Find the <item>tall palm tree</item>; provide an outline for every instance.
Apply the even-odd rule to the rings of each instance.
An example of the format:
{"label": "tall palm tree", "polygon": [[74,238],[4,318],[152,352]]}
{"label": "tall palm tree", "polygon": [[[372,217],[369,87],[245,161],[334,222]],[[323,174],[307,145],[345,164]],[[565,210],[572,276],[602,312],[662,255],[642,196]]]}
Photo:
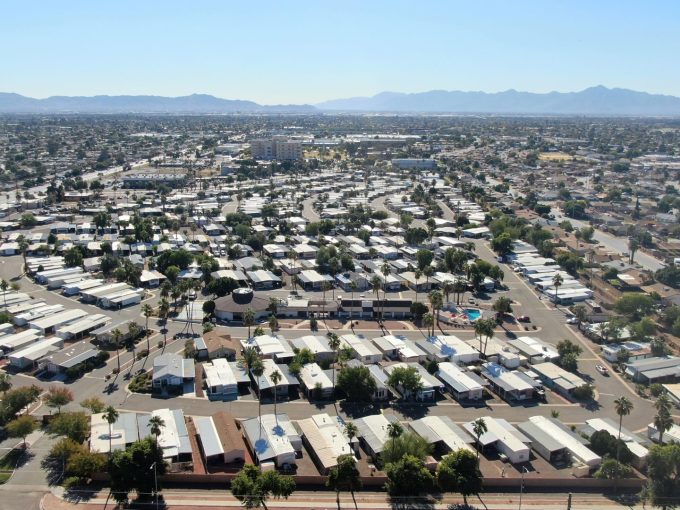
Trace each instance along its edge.
{"label": "tall palm tree", "polygon": [[170,306],[168,301],[164,298],[162,298],[159,303],[159,314],[163,319],[164,342],[164,346],[167,341],[167,320]]}
{"label": "tall palm tree", "polygon": [[481,447],[480,443],[480,439],[482,435],[486,433],[488,429],[484,418],[479,418],[473,422],[473,431],[475,435],[476,439],[476,443],[477,453],[476,452],[478,463],[479,461],[480,447]]}
{"label": "tall palm tree", "polygon": [[7,303],[6,302],[7,296],[6,294],[9,287],[9,286],[8,282],[4,279],[3,278],[0,282],[0,291],[1,289],[3,293],[4,303],[4,308],[6,311],[7,307]]}
{"label": "tall palm tree", "polygon": [[379,294],[382,283],[381,279],[380,278],[376,273],[371,279],[370,284],[371,282],[372,289],[378,301],[378,320],[380,319],[379,298]]}
{"label": "tall palm tree", "polygon": [[414,271],[415,283],[415,301],[418,302],[418,297],[419,281],[422,276],[422,272],[419,268]]}
{"label": "tall palm tree", "polygon": [[[354,307],[354,295],[357,288],[357,283],[353,280],[351,280],[349,285],[350,285],[351,292],[352,306],[352,310]],[[353,309],[350,313],[350,320],[352,320],[353,316]]]}
{"label": "tall palm tree", "polygon": [[439,311],[443,305],[443,297],[440,291],[434,290],[429,293],[428,297],[431,305],[432,311],[435,321],[436,326],[439,327]]}
{"label": "tall palm tree", "polygon": [[248,327],[248,339],[252,338],[251,337],[251,326],[254,325],[255,321],[255,312],[250,308],[249,308],[244,312],[243,317],[243,324]]}
{"label": "tall palm tree", "polygon": [[277,413],[277,395],[278,383],[282,380],[282,376],[280,372],[276,369],[270,374],[270,378],[274,386],[274,404],[275,408],[274,411],[275,417]]}
{"label": "tall palm tree", "polygon": [[447,305],[450,301],[450,295],[453,291],[454,293],[454,288],[453,284],[449,281],[447,280],[442,284],[442,288],[441,289],[444,297],[445,297]]}
{"label": "tall palm tree", "polygon": [[340,347],[341,343],[339,338],[336,333],[331,333],[328,342],[329,348],[334,352],[333,375],[333,390],[335,393],[335,384],[336,366],[338,359],[338,351]]}
{"label": "tall palm tree", "polygon": [[121,331],[117,328],[115,328],[111,333],[116,348],[117,358],[117,365],[118,374],[120,371],[120,355],[119,351],[120,347],[120,339],[121,339],[123,335]]}
{"label": "tall palm tree", "polygon": [[385,262],[381,268],[381,272],[384,278],[383,285],[383,292],[382,313],[383,318],[384,316],[384,309],[386,300],[387,278],[391,273],[391,267],[389,263]]}
{"label": "tall palm tree", "polygon": [[19,250],[22,255],[23,261],[23,268],[24,272],[28,272],[27,261],[27,251],[30,245],[27,239],[23,235],[19,235],[17,239],[18,247],[19,245]]}
{"label": "tall palm tree", "polygon": [[103,417],[108,424],[109,428],[109,455],[113,454],[112,449],[112,425],[118,420],[119,414],[117,410],[113,406],[108,406],[104,411]]}
{"label": "tall palm tree", "polygon": [[147,346],[147,357],[150,350],[149,335],[149,326],[148,328],[149,319],[153,314],[153,308],[146,302],[142,307],[141,311],[144,316],[146,321],[145,326],[145,331]]}
{"label": "tall palm tree", "polygon": [[434,336],[434,316],[429,312],[425,314],[424,314],[422,318],[422,325],[427,328],[427,331],[428,335]]}
{"label": "tall palm tree", "polygon": [[258,389],[258,414],[259,420],[260,438],[261,436],[262,429],[261,412],[261,399],[262,395],[261,390],[261,378],[264,373],[264,365],[261,359],[258,358],[251,367],[251,372],[257,381]]}
{"label": "tall palm tree", "polygon": [[561,274],[557,273],[553,278],[552,282],[555,287],[555,306],[557,306],[558,302],[558,290],[561,285],[562,285],[563,281]]}
{"label": "tall palm tree", "polygon": [[631,413],[633,409],[633,405],[631,401],[624,396],[622,396],[614,401],[615,408],[616,412],[619,417],[619,422],[617,443],[616,456],[617,463],[619,462],[620,452],[620,444],[622,424],[623,417],[627,416]]}
{"label": "tall palm tree", "polygon": [[663,440],[663,434],[673,426],[673,419],[671,414],[672,404],[666,393],[660,395],[654,405],[657,411],[657,413],[654,419],[654,424],[659,434],[659,444],[662,444]]}
{"label": "tall palm tree", "polygon": [[352,445],[352,441],[358,434],[358,429],[355,424],[352,423],[354,422],[347,422],[344,427],[344,431],[346,436],[347,436],[348,441],[354,450],[354,446]]}
{"label": "tall palm tree", "polygon": [[158,445],[158,437],[160,436],[162,429],[166,425],[164,421],[160,416],[155,415],[150,418],[149,422],[150,432],[155,438],[156,445]]}
{"label": "tall palm tree", "polygon": [[389,439],[388,442],[391,448],[394,448],[396,439],[402,435],[404,431],[403,426],[397,421],[388,424],[387,429],[387,435]]}
{"label": "tall palm tree", "polygon": [[295,276],[296,272],[296,262],[298,258],[298,255],[296,251],[291,249],[288,253],[288,258],[291,260],[292,264],[292,276],[291,280],[293,284],[293,288],[295,292],[297,289],[297,280]]}

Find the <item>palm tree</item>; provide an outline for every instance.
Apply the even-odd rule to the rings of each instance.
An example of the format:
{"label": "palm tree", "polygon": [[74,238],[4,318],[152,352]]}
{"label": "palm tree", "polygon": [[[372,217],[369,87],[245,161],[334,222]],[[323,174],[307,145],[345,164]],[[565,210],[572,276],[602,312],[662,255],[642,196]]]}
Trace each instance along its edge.
{"label": "palm tree", "polygon": [[118,374],[120,371],[120,356],[119,352],[120,344],[120,339],[121,339],[123,335],[121,331],[117,328],[115,328],[111,333],[113,340],[115,344],[117,356],[117,365]]}
{"label": "palm tree", "polygon": [[620,446],[622,423],[623,417],[629,415],[633,409],[633,405],[631,401],[624,396],[622,396],[614,401],[615,407],[616,412],[619,417],[619,422],[617,443],[616,456],[617,463],[619,462],[620,450]]}
{"label": "palm tree", "polygon": [[[441,292],[437,290],[434,290],[429,293],[428,297],[432,308],[432,313],[434,317],[436,326],[439,327],[439,311],[443,305],[443,297]],[[433,335],[434,333],[434,326],[433,328]]]}
{"label": "palm tree", "polygon": [[8,282],[4,279],[3,278],[0,282],[0,291],[1,289],[3,293],[4,303],[4,307],[5,311],[7,309],[7,305],[6,300],[7,296],[6,294],[9,287],[9,286]]}
{"label": "palm tree", "polygon": [[629,251],[629,263],[632,265],[634,261],[635,254],[639,248],[639,241],[634,237],[632,237],[629,241],[628,245]]}
{"label": "palm tree", "polygon": [[160,436],[162,428],[166,425],[164,421],[160,416],[155,415],[150,418],[149,422],[150,432],[155,438],[156,445],[158,445],[158,437]]}
{"label": "palm tree", "polygon": [[344,430],[345,434],[347,437],[348,441],[354,450],[354,446],[352,445],[352,441],[358,434],[358,429],[355,424],[351,422],[347,422],[345,425]]}
{"label": "palm tree", "polygon": [[274,404],[275,408],[274,411],[275,417],[277,413],[277,395],[278,383],[281,381],[282,377],[281,373],[277,370],[275,370],[270,374],[270,378],[274,386]]}
{"label": "palm tree", "polygon": [[488,429],[484,418],[479,418],[473,422],[473,431],[475,435],[476,439],[476,443],[477,453],[476,452],[478,463],[479,461],[479,455],[481,446],[480,441],[481,436],[486,433]]}
{"label": "palm tree", "polygon": [[378,301],[378,319],[380,319],[379,304],[379,294],[382,283],[381,279],[380,278],[376,273],[371,279],[370,281],[372,289]]}
{"label": "palm tree", "polygon": [[259,420],[260,436],[262,431],[261,410],[261,378],[264,372],[264,365],[261,359],[258,358],[251,367],[251,371],[253,375],[257,379],[258,391],[258,414]]}
{"label": "palm tree", "polygon": [[442,288],[441,289],[444,296],[447,304],[450,303],[450,295],[453,291],[454,293],[454,288],[453,284],[449,281],[447,280],[442,284]]}
{"label": "palm tree", "polygon": [[389,439],[388,441],[390,448],[394,448],[396,439],[402,435],[404,431],[403,427],[397,420],[388,424],[387,429],[387,435]]}
{"label": "palm tree", "polygon": [[391,266],[386,261],[381,268],[381,272],[384,276],[383,287],[382,315],[384,318],[384,310],[386,299],[387,278],[391,273]]}
{"label": "palm tree", "polygon": [[418,302],[418,295],[419,281],[422,276],[422,272],[419,268],[414,271],[415,283],[415,301]]}
{"label": "palm tree", "polygon": [[673,419],[671,413],[672,404],[666,393],[660,395],[654,405],[657,411],[657,413],[654,419],[654,424],[659,433],[659,444],[663,444],[663,434],[673,426]]}
{"label": "palm tree", "polygon": [[[352,310],[354,307],[354,294],[357,288],[357,283],[353,280],[351,280],[349,285],[350,285],[351,292],[352,306]],[[351,311],[350,314],[350,320],[352,320],[353,316],[352,318],[353,313]]]}
{"label": "palm tree", "polygon": [[558,302],[558,290],[561,285],[562,285],[563,281],[561,274],[557,273],[553,278],[552,282],[555,287],[555,306],[557,306]]}
{"label": "palm tree", "polygon": [[145,330],[147,345],[147,357],[150,350],[149,335],[149,329],[148,325],[149,319],[153,314],[153,309],[148,303],[143,305],[141,310],[146,320],[145,326]]}
{"label": "palm tree", "polygon": [[338,359],[338,351],[340,347],[341,342],[337,334],[331,333],[329,337],[328,344],[330,349],[334,352],[333,375],[333,390],[335,390],[335,384],[336,366]]}
{"label": "palm tree", "polygon": [[[425,314],[424,314],[422,318],[422,322],[423,326],[427,328],[428,335],[430,335],[434,336],[434,316],[429,312]],[[432,332],[430,333],[431,328]]]}
{"label": "palm tree", "polygon": [[27,251],[30,245],[27,239],[23,235],[19,235],[17,239],[18,244],[20,253],[22,254],[24,271],[26,272],[28,271],[27,262]]}
{"label": "palm tree", "polygon": [[456,305],[460,305],[461,298],[463,297],[467,288],[466,282],[461,278],[457,278],[454,282],[453,289],[456,296]]}
{"label": "palm tree", "polygon": [[255,312],[250,308],[249,308],[244,312],[243,317],[243,324],[248,327],[248,339],[252,338],[251,337],[251,326],[254,325],[255,321]]}
{"label": "palm tree", "polygon": [[298,256],[297,252],[291,249],[288,253],[288,258],[291,260],[292,264],[292,276],[291,280],[293,284],[293,288],[295,292],[297,288],[296,286],[297,284],[295,275],[296,263]]}
{"label": "palm tree", "polygon": [[109,428],[109,455],[113,454],[112,453],[112,425],[118,420],[119,414],[117,410],[113,406],[108,406],[104,411],[103,417],[108,424]]}
{"label": "palm tree", "polygon": [[164,346],[167,341],[167,319],[169,311],[170,306],[168,301],[164,298],[162,298],[159,303],[159,315],[163,317],[164,344]]}

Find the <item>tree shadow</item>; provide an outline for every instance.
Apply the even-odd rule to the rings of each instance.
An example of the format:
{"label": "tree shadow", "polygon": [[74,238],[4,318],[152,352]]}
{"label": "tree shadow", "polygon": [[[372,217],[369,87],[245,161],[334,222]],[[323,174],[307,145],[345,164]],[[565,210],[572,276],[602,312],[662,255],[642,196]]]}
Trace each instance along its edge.
{"label": "tree shadow", "polygon": [[398,510],[434,510],[436,506],[436,502],[429,498],[414,496],[409,496],[397,497],[389,496],[389,503],[391,509]]}
{"label": "tree shadow", "polygon": [[430,406],[426,404],[402,404],[396,403],[392,405],[392,408],[400,412],[404,417],[414,420],[422,418],[430,414]]}
{"label": "tree shadow", "polygon": [[379,404],[368,402],[364,403],[360,402],[352,402],[342,401],[339,406],[342,412],[350,418],[354,419],[380,413],[381,407]]}

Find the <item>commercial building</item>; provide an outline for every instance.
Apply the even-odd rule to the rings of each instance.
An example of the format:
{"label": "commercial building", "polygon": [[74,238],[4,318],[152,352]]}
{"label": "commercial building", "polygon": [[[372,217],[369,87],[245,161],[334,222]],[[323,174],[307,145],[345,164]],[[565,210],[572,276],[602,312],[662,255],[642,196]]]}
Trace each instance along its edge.
{"label": "commercial building", "polygon": [[272,159],[281,160],[297,160],[302,159],[302,142],[291,140],[285,136],[275,136],[270,139],[254,139],[250,141],[250,145],[251,155],[253,159],[261,159],[268,160]]}

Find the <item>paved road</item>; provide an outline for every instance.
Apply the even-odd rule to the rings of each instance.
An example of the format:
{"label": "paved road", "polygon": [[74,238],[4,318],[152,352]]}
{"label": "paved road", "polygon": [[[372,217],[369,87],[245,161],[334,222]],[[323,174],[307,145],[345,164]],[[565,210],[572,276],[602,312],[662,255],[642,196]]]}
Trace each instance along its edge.
{"label": "paved road", "polygon": [[[620,254],[629,252],[628,243],[628,239],[620,237],[595,229],[593,239],[610,250]],[[635,262],[639,264],[644,268],[654,272],[666,266],[664,262],[638,249],[635,255]],[[564,220],[568,220],[576,228],[580,228],[590,226],[588,222],[581,221],[566,217],[561,211],[555,213],[555,221],[559,223]]]}
{"label": "paved road", "polygon": [[316,196],[312,196],[305,199],[302,204],[303,204],[302,216],[310,222],[319,222],[320,218],[319,214],[314,210],[313,203],[316,199]]}

